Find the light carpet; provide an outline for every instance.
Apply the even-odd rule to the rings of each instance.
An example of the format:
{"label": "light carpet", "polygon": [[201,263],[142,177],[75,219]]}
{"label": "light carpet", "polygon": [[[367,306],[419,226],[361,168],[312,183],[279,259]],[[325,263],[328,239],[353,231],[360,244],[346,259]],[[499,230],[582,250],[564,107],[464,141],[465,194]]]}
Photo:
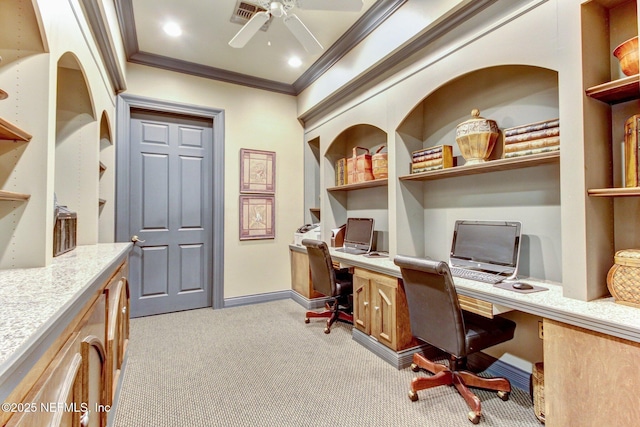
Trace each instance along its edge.
{"label": "light carpet", "polygon": [[[413,373],[409,367],[399,371],[351,339],[351,325],[337,323],[328,335],[323,333],[324,319],[312,319],[310,324],[303,323],[305,309],[291,299],[219,310],[200,309],[131,320],[128,358],[114,421],[115,427],[236,426],[461,426],[468,427],[472,425],[467,419],[468,406],[453,387],[439,387],[419,392],[419,401],[411,402],[407,396],[411,379],[425,373]],[[483,409],[481,426],[542,426],[536,419],[529,394],[515,388],[509,400],[505,403],[492,392],[477,390]]]}

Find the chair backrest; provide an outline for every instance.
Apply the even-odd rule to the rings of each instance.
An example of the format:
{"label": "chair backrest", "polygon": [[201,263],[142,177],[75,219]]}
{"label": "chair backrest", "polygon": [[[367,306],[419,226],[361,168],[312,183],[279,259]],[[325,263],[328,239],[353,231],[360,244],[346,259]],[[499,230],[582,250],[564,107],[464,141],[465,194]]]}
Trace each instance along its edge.
{"label": "chair backrest", "polygon": [[412,334],[426,342],[457,357],[467,357],[465,325],[457,294],[448,265],[444,262],[404,256],[396,256],[394,262],[401,270],[409,311]]}
{"label": "chair backrest", "polygon": [[335,272],[327,245],[322,241],[310,239],[302,239],[302,245],[306,247],[310,266],[313,288],[317,291],[327,296],[335,296],[336,291],[335,276]]}

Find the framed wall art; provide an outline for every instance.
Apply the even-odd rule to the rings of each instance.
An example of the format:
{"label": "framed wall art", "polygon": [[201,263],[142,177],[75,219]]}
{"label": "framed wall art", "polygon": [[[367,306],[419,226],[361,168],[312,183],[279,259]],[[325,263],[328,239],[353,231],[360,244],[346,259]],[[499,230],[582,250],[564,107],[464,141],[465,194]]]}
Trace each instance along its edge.
{"label": "framed wall art", "polygon": [[275,152],[249,149],[240,149],[240,193],[250,193],[275,194]]}
{"label": "framed wall art", "polygon": [[275,196],[263,195],[240,195],[240,222],[240,240],[271,239],[275,239]]}

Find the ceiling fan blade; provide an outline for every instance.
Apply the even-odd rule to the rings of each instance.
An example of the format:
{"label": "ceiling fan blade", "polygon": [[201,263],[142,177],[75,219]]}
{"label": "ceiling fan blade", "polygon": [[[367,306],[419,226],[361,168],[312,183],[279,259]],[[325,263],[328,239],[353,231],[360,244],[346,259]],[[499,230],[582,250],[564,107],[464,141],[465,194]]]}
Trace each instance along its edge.
{"label": "ceiling fan blade", "polygon": [[324,48],[322,46],[314,36],[295,14],[288,14],[283,20],[284,23],[295,37],[300,42],[307,52],[314,54],[321,52]]}
{"label": "ceiling fan blade", "polygon": [[298,0],[298,5],[301,9],[316,10],[348,11],[360,11],[363,6],[363,0]]}
{"label": "ceiling fan blade", "polygon": [[247,22],[229,42],[229,46],[236,48],[243,48],[246,44],[260,29],[269,19],[270,15],[266,12],[258,12]]}

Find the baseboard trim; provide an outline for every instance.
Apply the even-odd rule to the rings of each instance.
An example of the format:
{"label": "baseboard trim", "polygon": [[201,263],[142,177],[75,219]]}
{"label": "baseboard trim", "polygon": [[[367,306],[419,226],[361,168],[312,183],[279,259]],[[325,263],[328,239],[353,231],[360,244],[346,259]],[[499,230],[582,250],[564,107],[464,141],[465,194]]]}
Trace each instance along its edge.
{"label": "baseboard trim", "polygon": [[331,298],[327,297],[318,298],[312,299],[307,298],[295,291],[291,290],[291,298],[300,305],[308,310],[313,310],[317,309],[324,308],[326,302],[331,300]]}
{"label": "baseboard trim", "polygon": [[410,348],[397,352],[382,344],[379,341],[355,328],[352,331],[352,339],[357,342],[394,367],[399,370],[406,368],[412,363],[413,354],[417,352],[422,352],[428,356],[432,349],[434,348],[426,344]]}
{"label": "baseboard trim", "polygon": [[531,375],[532,374],[515,366],[481,352],[479,352],[472,356],[476,359],[480,359],[484,366],[489,366],[483,371],[492,377],[503,377],[508,379],[513,387],[515,387],[527,392],[530,391]]}
{"label": "baseboard trim", "polygon": [[285,291],[280,291],[265,293],[236,297],[228,298],[224,299],[224,308],[236,307],[279,300],[288,299],[292,297],[291,290],[283,290]]}

